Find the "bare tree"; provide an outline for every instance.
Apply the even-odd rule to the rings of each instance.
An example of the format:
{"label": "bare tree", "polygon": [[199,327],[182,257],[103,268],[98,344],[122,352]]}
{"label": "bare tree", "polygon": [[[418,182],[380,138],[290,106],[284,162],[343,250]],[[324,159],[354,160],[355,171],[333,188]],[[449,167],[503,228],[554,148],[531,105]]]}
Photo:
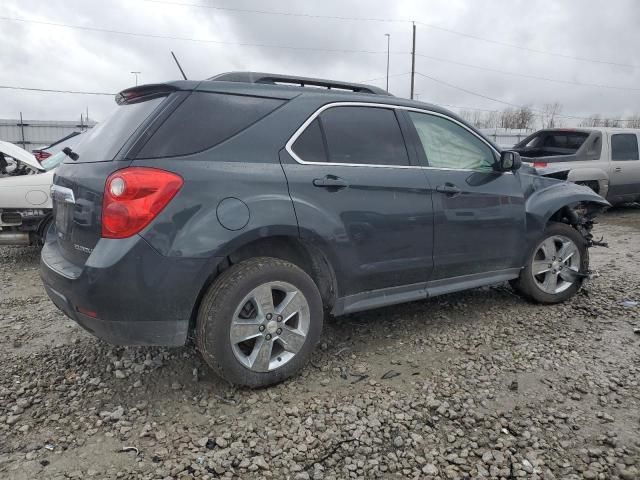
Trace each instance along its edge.
{"label": "bare tree", "polygon": [[579,126],[586,127],[597,127],[602,126],[602,120],[600,114],[594,114],[588,118],[584,119],[580,122]]}
{"label": "bare tree", "polygon": [[562,109],[562,105],[557,101],[551,104],[545,104],[543,108],[541,116],[542,128],[552,128],[556,127],[561,126],[561,123],[557,117],[561,113]]}

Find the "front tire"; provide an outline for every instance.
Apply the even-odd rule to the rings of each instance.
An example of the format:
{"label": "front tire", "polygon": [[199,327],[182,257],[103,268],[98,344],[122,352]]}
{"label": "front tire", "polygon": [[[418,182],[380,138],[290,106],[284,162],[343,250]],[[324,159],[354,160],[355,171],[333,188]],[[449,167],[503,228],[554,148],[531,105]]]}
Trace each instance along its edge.
{"label": "front tire", "polygon": [[321,335],[323,319],[322,301],[317,287],[312,279],[302,270],[294,264],[276,258],[258,257],[241,262],[222,273],[211,286],[203,298],[197,317],[196,334],[196,343],[205,361],[218,375],[235,384],[255,388],[279,383],[297,373],[307,362]]}
{"label": "front tire", "polygon": [[540,237],[527,257],[526,263],[518,279],[512,282],[512,286],[525,297],[538,303],[553,304],[565,301],[573,296],[580,288],[589,268],[589,260],[587,244],[583,236],[575,229],[569,225],[563,223],[551,222]]}

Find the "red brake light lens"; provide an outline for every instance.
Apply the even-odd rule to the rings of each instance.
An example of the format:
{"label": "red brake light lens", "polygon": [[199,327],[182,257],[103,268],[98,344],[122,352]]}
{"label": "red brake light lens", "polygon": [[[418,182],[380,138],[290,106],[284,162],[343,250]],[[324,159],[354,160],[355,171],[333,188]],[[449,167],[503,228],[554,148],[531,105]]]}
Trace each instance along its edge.
{"label": "red brake light lens", "polygon": [[39,162],[41,162],[51,156],[51,153],[43,151],[38,150],[34,150],[32,153]]}
{"label": "red brake light lens", "polygon": [[541,162],[534,161],[533,164],[534,168],[542,168],[547,167],[548,163],[547,162],[539,161]]}
{"label": "red brake light lens", "polygon": [[105,186],[102,213],[102,238],[127,238],[139,232],[155,218],[179,191],[184,183],[182,178],[174,173],[159,169],[143,167],[129,167],[115,172],[108,177]]}

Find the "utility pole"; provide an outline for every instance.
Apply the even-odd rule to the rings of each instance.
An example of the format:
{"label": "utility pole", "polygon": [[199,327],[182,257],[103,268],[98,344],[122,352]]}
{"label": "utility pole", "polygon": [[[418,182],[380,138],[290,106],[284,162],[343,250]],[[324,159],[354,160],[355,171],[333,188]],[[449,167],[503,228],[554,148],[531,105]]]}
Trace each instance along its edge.
{"label": "utility pole", "polygon": [[136,75],[135,76],[135,84],[137,87],[138,83],[138,75],[142,74],[141,73],[140,71],[133,71],[129,73]]}
{"label": "utility pole", "polygon": [[416,27],[415,22],[411,22],[413,23],[412,30],[413,35],[412,38],[412,51],[411,74],[411,81],[410,98],[413,99],[414,97],[414,91],[415,69],[415,60],[416,38]]}
{"label": "utility pole", "polygon": [[390,53],[390,34],[386,32],[385,36],[387,37],[387,54],[386,75],[386,91],[389,92],[389,73]]}
{"label": "utility pole", "polygon": [[24,129],[24,124],[22,112],[20,112],[20,119],[21,137],[22,141],[20,142],[22,146],[22,148],[26,150],[26,145]]}

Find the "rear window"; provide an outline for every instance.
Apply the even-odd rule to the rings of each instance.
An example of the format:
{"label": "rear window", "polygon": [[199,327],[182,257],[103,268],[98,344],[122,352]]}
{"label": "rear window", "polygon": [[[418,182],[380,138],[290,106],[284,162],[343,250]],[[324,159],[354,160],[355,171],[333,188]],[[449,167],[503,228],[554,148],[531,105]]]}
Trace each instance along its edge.
{"label": "rear window", "polygon": [[639,160],[639,153],[637,136],[634,134],[616,134],[611,136],[612,154],[612,160],[620,161]]}
{"label": "rear window", "polygon": [[285,102],[278,99],[200,92],[194,92],[182,103],[160,127],[138,153],[137,158],[152,158],[181,156],[197,153],[213,147],[250,126],[280,106]]}
{"label": "rear window", "polygon": [[[162,97],[134,104],[118,106],[105,120],[83,134],[81,139],[76,146],[71,148],[79,155],[77,163],[108,161],[112,160],[135,131],[141,125],[166,97]],[[72,159],[66,158],[65,163],[73,163]]]}
{"label": "rear window", "polygon": [[532,138],[526,145],[526,147],[531,148],[556,149],[568,150],[574,152],[580,148],[588,137],[590,135],[585,132],[541,132],[541,133]]}

